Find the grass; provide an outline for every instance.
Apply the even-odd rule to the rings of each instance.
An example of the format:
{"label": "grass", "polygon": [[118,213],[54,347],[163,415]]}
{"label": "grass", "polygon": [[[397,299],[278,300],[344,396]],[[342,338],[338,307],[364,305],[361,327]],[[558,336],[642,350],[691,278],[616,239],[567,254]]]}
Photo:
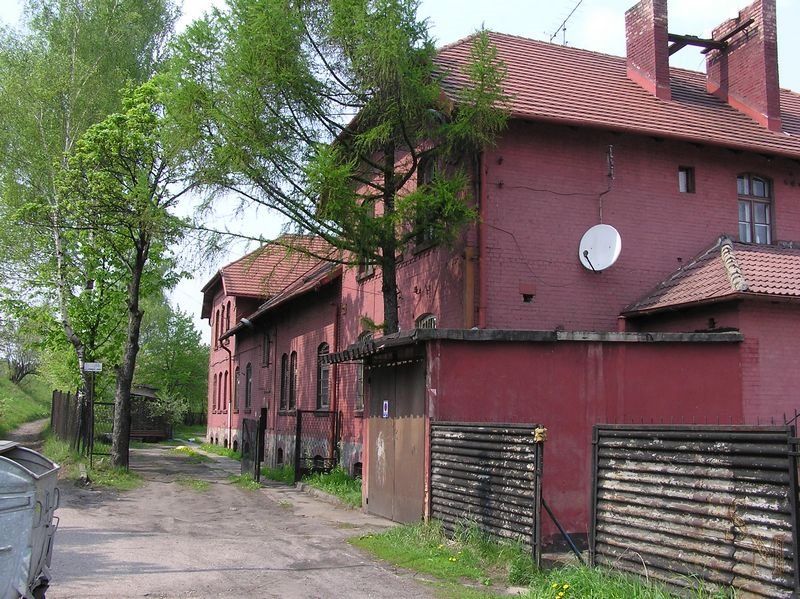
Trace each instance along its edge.
{"label": "grass", "polygon": [[261,476],[267,479],[289,484],[293,484],[294,480],[294,468],[289,464],[277,467],[271,467],[263,466],[261,469]]}
{"label": "grass", "polygon": [[210,484],[208,481],[197,479],[193,479],[186,477],[179,477],[176,481],[176,483],[182,486],[198,492],[204,492],[210,489]]}
{"label": "grass", "polygon": [[206,424],[194,425],[187,425],[182,424],[173,426],[173,438],[178,439],[200,438],[205,439],[207,432]]}
{"label": "grass", "polygon": [[[379,534],[371,534],[351,539],[352,544],[398,566],[429,575],[444,596],[471,599],[485,599],[507,597],[505,590],[508,585],[527,587],[528,591],[519,597],[531,599],[671,599],[677,596],[658,584],[651,583],[641,578],[584,566],[568,566],[548,571],[538,571],[530,558],[529,548],[521,544],[502,543],[489,539],[474,526],[463,526],[452,538],[448,538],[438,523],[424,523],[400,526]],[[689,589],[689,596],[698,599],[713,599],[729,597],[728,592],[717,593],[709,591],[700,584]]]}
{"label": "grass", "polygon": [[260,483],[253,480],[249,474],[243,474],[239,475],[230,476],[228,480],[236,486],[245,490],[256,490],[261,488]]}
{"label": "grass", "polygon": [[328,473],[319,473],[308,476],[303,481],[309,485],[335,496],[348,505],[354,507],[361,507],[362,503],[362,487],[360,479],[356,479],[348,475],[340,466]]}
{"label": "grass", "polygon": [[180,454],[186,455],[191,463],[203,463],[212,461],[212,459],[207,456],[196,451],[190,447],[184,446],[178,446],[173,448],[172,452],[173,451]]}
{"label": "grass", "polygon": [[[77,480],[80,475],[79,464],[84,464],[92,486],[108,488],[120,491],[128,491],[142,486],[143,478],[136,472],[112,466],[107,456],[95,457],[92,468],[89,467],[89,460],[87,456],[83,456],[72,450],[69,443],[58,439],[48,432],[45,437],[43,453],[62,467],[61,477],[70,480]],[[108,449],[107,446],[96,444],[95,449],[100,450]]]}
{"label": "grass", "polygon": [[5,369],[0,367],[0,438],[4,437],[10,432],[24,423],[48,417],[51,409],[51,393],[44,381],[38,377],[30,375],[24,379],[21,384],[16,385],[7,379]]}
{"label": "grass", "polygon": [[222,447],[223,446],[208,443],[204,443],[199,446],[204,451],[239,461],[241,460],[241,454],[238,452],[231,449]]}

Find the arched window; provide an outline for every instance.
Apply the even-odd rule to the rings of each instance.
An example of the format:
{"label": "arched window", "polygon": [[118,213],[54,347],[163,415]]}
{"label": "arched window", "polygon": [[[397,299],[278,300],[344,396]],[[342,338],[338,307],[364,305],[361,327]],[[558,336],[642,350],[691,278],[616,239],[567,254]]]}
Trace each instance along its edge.
{"label": "arched window", "polygon": [[211,391],[212,395],[212,412],[217,410],[217,375],[214,373]]}
{"label": "arched window", "polygon": [[219,347],[220,325],[220,310],[218,309],[215,314],[215,321],[213,331],[213,347]]}
{"label": "arched window", "polygon": [[[355,398],[355,411],[360,412],[364,411],[365,385],[365,374],[363,361],[357,363]],[[370,331],[365,331],[360,334],[357,340],[359,344],[365,343],[371,339],[373,335]]]}
{"label": "arched window", "polygon": [[297,371],[297,352],[292,350],[290,357],[289,387],[288,410],[296,410]]}
{"label": "arched window", "polygon": [[234,381],[234,387],[235,387],[233,395],[233,407],[234,411],[238,411],[240,403],[239,399],[241,386],[240,383],[240,370],[238,366],[235,368]]}
{"label": "arched window", "polygon": [[224,382],[222,392],[224,410],[227,411],[229,404],[229,392],[230,388],[229,381],[229,372],[225,370],[224,375]]}
{"label": "arched window", "polygon": [[226,333],[230,328],[231,316],[231,303],[229,300],[227,303],[227,309],[225,315],[225,329]]}
{"label": "arched window", "polygon": [[285,352],[281,359],[281,375],[280,400],[279,409],[283,411],[288,410],[288,400],[289,378],[289,357]]}
{"label": "arched window", "polygon": [[436,316],[430,313],[426,313],[417,318],[416,323],[416,329],[435,329],[437,326],[437,321]]}
{"label": "arched window", "polygon": [[737,178],[739,241],[763,244],[772,244],[772,221],[771,217],[772,187],[771,182],[767,178],[751,174],[741,174]]}
{"label": "arched window", "polygon": [[327,343],[322,343],[318,348],[317,359],[318,357],[317,368],[317,390],[316,409],[321,410],[328,409],[329,405],[329,380],[330,368],[328,364],[323,362],[323,358],[329,354],[329,347]]}
{"label": "arched window", "polygon": [[245,377],[245,405],[244,403],[245,410],[251,409],[252,397],[252,367],[250,363],[246,364]]}

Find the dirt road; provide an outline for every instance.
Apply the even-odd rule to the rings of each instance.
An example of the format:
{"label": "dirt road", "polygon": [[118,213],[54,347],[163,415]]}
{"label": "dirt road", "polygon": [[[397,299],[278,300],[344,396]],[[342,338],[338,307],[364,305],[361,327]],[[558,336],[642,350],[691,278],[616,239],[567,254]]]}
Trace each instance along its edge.
{"label": "dirt road", "polygon": [[[239,463],[221,457],[200,465],[167,447],[132,449],[131,467],[146,478],[145,487],[126,493],[87,490],[64,486],[52,565],[52,580],[47,598],[217,597],[236,598],[390,597],[397,599],[434,596],[431,589],[408,574],[371,559],[346,543],[346,538],[388,527],[389,522],[324,502],[290,487],[276,485],[256,491],[246,491],[228,483],[228,475],[238,474]],[[178,483],[179,478],[209,481],[209,490],[198,491]]]}

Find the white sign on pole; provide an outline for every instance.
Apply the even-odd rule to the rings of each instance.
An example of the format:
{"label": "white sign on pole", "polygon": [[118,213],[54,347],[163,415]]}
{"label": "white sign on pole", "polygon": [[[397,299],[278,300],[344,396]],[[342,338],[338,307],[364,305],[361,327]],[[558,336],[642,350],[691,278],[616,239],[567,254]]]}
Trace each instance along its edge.
{"label": "white sign on pole", "polygon": [[102,362],[85,362],[84,365],[84,372],[102,372]]}

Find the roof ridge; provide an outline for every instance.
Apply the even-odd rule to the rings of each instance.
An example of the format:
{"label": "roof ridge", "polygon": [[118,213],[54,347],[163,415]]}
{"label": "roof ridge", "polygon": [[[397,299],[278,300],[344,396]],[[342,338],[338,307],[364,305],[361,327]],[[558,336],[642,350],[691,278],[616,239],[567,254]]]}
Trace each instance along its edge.
{"label": "roof ridge", "polygon": [[732,240],[727,236],[720,237],[720,252],[722,261],[732,288],[738,292],[744,292],[749,291],[749,286],[739,263],[736,257]]}

